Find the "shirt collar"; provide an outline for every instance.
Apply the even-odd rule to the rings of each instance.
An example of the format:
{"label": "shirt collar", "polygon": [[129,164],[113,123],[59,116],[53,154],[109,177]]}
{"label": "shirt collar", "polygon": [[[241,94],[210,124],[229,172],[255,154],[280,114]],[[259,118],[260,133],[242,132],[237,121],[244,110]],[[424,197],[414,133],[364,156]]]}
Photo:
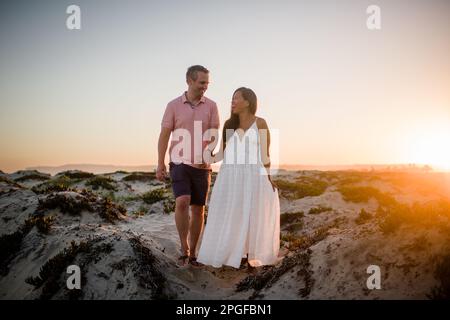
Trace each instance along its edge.
{"label": "shirt collar", "polygon": [[[187,91],[185,91],[182,95],[182,101],[183,105],[184,103],[188,103],[191,104],[187,99]],[[202,96],[198,104],[196,105],[199,105],[201,103],[205,103],[205,101],[206,101],[204,96]]]}

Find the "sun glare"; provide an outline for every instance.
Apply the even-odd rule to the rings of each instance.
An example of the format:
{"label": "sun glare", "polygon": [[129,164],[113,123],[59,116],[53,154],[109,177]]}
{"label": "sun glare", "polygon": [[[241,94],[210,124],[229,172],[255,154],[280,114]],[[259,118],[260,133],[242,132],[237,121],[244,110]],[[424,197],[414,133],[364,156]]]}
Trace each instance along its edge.
{"label": "sun glare", "polygon": [[438,170],[450,171],[450,128],[447,128],[439,130],[434,129],[426,131],[418,132],[412,140],[410,146],[410,156],[411,162],[418,164],[427,164]]}

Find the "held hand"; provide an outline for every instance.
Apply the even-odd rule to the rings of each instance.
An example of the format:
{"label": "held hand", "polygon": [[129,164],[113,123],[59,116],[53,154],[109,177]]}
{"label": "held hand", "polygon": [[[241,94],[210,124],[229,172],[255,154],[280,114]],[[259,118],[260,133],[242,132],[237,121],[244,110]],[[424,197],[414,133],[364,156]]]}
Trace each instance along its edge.
{"label": "held hand", "polygon": [[203,160],[203,164],[204,164],[206,168],[208,164],[209,165],[216,163],[215,159],[216,155],[213,154],[212,151],[210,151],[210,155],[204,156]]}
{"label": "held hand", "polygon": [[167,175],[167,173],[165,164],[161,164],[163,165],[158,165],[156,172],[156,178],[160,181],[164,181],[166,179]]}

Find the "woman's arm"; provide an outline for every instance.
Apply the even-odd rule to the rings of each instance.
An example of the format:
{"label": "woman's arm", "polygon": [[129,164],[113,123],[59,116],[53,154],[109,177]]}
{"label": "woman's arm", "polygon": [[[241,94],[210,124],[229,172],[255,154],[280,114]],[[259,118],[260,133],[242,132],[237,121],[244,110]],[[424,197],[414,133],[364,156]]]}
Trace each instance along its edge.
{"label": "woman's arm", "polygon": [[266,122],[263,118],[258,118],[257,121],[257,126],[259,131],[260,143],[260,149],[261,159],[263,164],[265,168],[270,168],[270,131]]}
{"label": "woman's arm", "polygon": [[272,186],[274,191],[275,191],[276,186],[272,180],[271,178],[270,171],[271,162],[270,161],[270,131],[266,122],[263,118],[258,118],[257,121],[257,126],[259,131],[260,143],[260,149],[261,159],[263,164],[267,171],[268,178]]}

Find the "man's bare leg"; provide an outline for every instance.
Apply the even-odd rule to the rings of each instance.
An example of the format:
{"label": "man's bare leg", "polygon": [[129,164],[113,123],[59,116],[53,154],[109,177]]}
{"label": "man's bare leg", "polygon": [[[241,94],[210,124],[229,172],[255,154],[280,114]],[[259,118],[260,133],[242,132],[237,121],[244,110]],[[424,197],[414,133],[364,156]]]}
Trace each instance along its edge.
{"label": "man's bare leg", "polygon": [[204,206],[196,205],[192,205],[191,208],[191,215],[189,231],[190,234],[189,241],[190,246],[191,250],[191,257],[195,257],[196,255],[196,249],[200,234],[201,234],[203,228],[204,222]]}
{"label": "man's bare leg", "polygon": [[[182,254],[188,256],[190,255],[190,249],[188,241],[189,227],[189,215],[190,195],[183,195],[176,198],[175,209],[175,220],[180,239]],[[184,264],[184,261],[180,262]]]}

